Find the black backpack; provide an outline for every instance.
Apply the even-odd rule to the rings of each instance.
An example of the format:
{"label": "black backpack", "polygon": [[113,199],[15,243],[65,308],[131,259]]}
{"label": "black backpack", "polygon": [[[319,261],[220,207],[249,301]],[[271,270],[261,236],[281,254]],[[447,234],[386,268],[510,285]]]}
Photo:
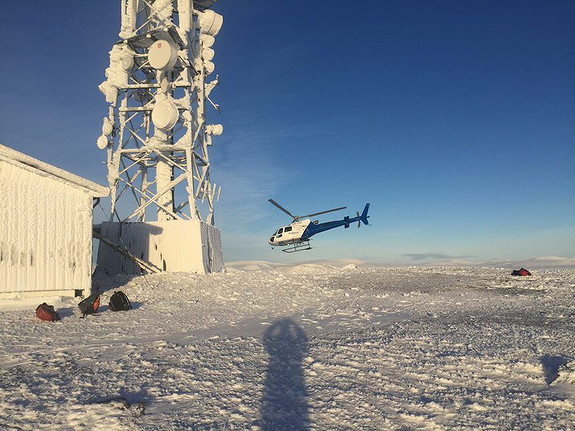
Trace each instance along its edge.
{"label": "black backpack", "polygon": [[92,314],[97,312],[100,302],[100,297],[98,293],[93,293],[88,297],[81,301],[78,306],[84,317],[88,314]]}
{"label": "black backpack", "polygon": [[110,299],[109,306],[110,310],[115,311],[124,311],[132,309],[131,303],[126,295],[121,291],[115,291],[113,295],[112,295]]}

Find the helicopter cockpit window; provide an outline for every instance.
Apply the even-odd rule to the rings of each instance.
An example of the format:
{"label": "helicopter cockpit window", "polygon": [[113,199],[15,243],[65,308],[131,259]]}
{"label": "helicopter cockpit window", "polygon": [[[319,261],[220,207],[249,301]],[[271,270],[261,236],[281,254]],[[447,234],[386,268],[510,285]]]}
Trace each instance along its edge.
{"label": "helicopter cockpit window", "polygon": [[292,229],[292,227],[290,226],[286,227],[285,226],[284,232],[290,232]]}
{"label": "helicopter cockpit window", "polygon": [[279,228],[277,232],[277,234],[279,234],[283,233],[284,228]]}

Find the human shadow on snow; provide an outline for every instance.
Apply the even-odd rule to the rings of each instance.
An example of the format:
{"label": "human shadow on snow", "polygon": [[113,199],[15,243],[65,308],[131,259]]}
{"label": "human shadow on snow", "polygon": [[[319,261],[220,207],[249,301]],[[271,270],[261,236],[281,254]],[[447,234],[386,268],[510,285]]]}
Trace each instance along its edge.
{"label": "human shadow on snow", "polygon": [[549,355],[545,355],[539,358],[545,375],[545,380],[547,384],[551,384],[553,382],[557,379],[559,375],[559,371],[560,367],[568,363],[568,358],[563,356]]}
{"label": "human shadow on snow", "polygon": [[265,431],[309,430],[308,396],[304,376],[302,363],[308,352],[308,341],[305,333],[302,328],[289,318],[276,321],[263,335],[263,343],[269,358],[260,410],[262,425],[261,429]]}

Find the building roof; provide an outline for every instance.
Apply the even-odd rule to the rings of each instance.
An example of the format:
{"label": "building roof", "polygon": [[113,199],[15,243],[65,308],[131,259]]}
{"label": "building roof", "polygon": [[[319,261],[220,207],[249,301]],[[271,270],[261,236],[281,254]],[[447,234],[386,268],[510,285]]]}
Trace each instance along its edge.
{"label": "building roof", "polygon": [[41,175],[53,177],[58,180],[66,182],[72,185],[87,190],[93,197],[103,197],[109,194],[108,188],[79,176],[39,160],[10,148],[0,144],[0,160],[2,160],[25,169],[33,171]]}

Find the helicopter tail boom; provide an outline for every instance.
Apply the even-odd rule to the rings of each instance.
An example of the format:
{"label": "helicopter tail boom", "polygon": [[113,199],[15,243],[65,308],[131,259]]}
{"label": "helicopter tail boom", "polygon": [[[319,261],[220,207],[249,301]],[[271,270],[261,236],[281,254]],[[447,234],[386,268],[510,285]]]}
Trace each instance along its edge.
{"label": "helicopter tail boom", "polygon": [[355,217],[349,217],[347,216],[340,220],[338,220],[321,223],[314,222],[309,224],[302,235],[302,239],[308,239],[315,234],[319,233],[338,227],[343,226],[347,229],[351,223],[357,222],[360,223],[362,222],[367,225],[369,216],[367,215],[370,203],[368,203],[364,208],[362,214]]}

